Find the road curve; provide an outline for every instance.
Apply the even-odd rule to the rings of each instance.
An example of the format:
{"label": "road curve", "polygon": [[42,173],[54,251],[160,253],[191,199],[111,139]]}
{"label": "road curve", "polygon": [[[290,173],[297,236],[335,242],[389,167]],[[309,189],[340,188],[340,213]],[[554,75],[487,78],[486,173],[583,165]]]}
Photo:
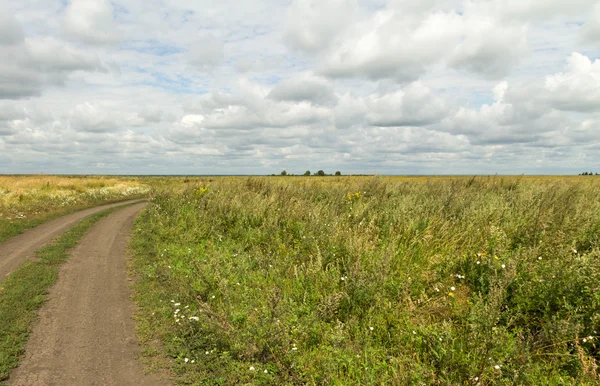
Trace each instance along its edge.
{"label": "road curve", "polygon": [[0,280],[20,266],[25,261],[35,257],[35,252],[56,237],[73,227],[82,220],[92,215],[107,209],[141,201],[139,200],[130,200],[126,201],[104,205],[76,212],[45,223],[34,228],[29,229],[18,235],[0,244]]}
{"label": "road curve", "polygon": [[114,386],[166,385],[166,381],[144,373],[139,362],[140,349],[135,336],[133,316],[134,306],[130,299],[131,291],[128,285],[126,259],[128,235],[135,218],[146,203],[142,203],[116,211],[94,225],[78,246],[72,250],[71,257],[61,268],[57,284],[50,290],[48,302],[40,309],[39,320],[33,329],[25,349],[25,355],[20,366],[12,372],[7,384],[23,386],[60,385],[89,386],[93,385]]}

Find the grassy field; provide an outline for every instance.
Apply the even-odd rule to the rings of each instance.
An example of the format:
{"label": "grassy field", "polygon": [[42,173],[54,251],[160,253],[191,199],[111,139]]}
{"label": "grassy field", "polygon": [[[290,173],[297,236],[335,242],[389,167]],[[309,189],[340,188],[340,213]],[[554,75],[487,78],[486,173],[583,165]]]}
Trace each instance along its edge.
{"label": "grassy field", "polygon": [[51,176],[36,175],[38,176],[0,176],[0,242],[20,233],[25,229],[32,227],[56,217],[87,207],[109,202],[144,196],[150,189],[138,179],[130,178],[86,177]]}
{"label": "grassy field", "polygon": [[459,385],[522,385],[597,384],[600,355],[600,179],[592,177],[362,178],[231,178],[173,180],[156,191],[137,224],[132,243],[135,257],[132,269],[137,275],[138,333],[144,345],[146,358],[155,366],[169,366],[181,384],[326,385]]}

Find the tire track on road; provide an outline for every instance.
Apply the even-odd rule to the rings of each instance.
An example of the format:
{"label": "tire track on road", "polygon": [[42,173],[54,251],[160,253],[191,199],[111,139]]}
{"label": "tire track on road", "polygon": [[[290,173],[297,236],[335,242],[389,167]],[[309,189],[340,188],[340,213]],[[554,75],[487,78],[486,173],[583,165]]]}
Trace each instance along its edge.
{"label": "tire track on road", "polygon": [[25,350],[25,355],[19,367],[12,372],[7,384],[23,386],[48,385],[98,385],[109,386],[146,385],[155,386],[169,384],[157,376],[144,374],[141,363],[137,360],[140,356],[140,348],[135,335],[135,327],[133,319],[134,305],[130,299],[131,291],[128,285],[126,257],[128,239],[135,217],[146,204],[142,203],[128,207],[111,214],[94,225],[78,246],[72,250],[71,257],[61,268],[57,284],[51,289],[47,303],[40,309],[39,320],[33,329]]}
{"label": "tire track on road", "polygon": [[82,220],[92,215],[107,209],[138,202],[142,200],[130,200],[117,203],[104,205],[76,212],[45,223],[34,228],[26,230],[21,234],[14,237],[0,244],[0,280],[20,266],[24,261],[35,258],[35,252],[56,237],[73,227]]}

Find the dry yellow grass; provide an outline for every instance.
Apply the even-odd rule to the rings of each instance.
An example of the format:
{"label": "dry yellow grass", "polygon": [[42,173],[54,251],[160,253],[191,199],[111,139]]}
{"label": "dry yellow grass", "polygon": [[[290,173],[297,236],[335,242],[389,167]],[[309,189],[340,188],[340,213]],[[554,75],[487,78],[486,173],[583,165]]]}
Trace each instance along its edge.
{"label": "dry yellow grass", "polygon": [[50,219],[75,210],[107,202],[139,197],[145,195],[149,189],[139,178],[121,178],[96,176],[84,177],[33,175],[29,176],[0,176],[0,242],[28,228]]}

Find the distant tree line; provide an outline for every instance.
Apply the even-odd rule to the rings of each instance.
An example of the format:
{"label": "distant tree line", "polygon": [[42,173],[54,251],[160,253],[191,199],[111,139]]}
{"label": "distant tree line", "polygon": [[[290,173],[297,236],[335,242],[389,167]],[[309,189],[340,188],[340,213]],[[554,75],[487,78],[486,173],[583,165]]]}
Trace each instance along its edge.
{"label": "distant tree line", "polygon": [[[590,176],[594,175],[595,174],[593,172],[582,172],[584,173],[580,173],[579,175],[588,176],[588,175]],[[596,172],[595,175],[600,175],[597,173]]]}
{"label": "distant tree line", "polygon": [[[334,176],[340,176],[342,175],[340,171],[337,171],[333,174],[327,174],[322,170],[320,170],[312,174],[311,174],[310,170],[308,170],[301,176]],[[285,170],[283,170],[280,174],[280,176],[294,176],[294,174],[290,174]],[[276,176],[276,174],[272,174],[272,176]]]}

